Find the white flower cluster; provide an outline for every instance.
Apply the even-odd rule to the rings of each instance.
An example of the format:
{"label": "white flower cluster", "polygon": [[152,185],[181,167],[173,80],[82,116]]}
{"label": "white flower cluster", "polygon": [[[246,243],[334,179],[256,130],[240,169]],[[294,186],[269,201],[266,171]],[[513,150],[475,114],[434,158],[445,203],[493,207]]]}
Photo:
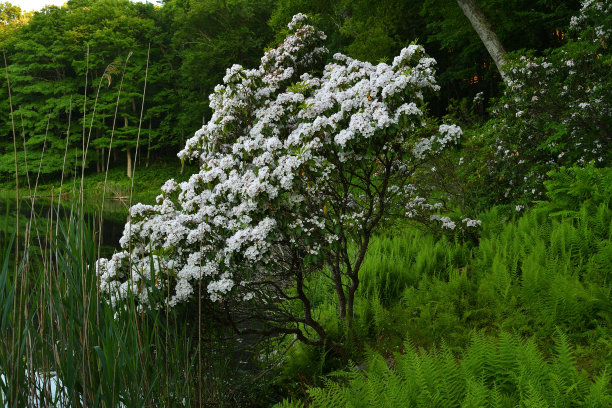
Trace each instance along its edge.
{"label": "white flower cluster", "polygon": [[[609,16],[612,16],[612,1],[608,0],[603,0],[599,1],[593,0],[582,0],[581,7],[579,14],[571,18],[570,23],[570,29],[577,31],[581,31],[579,38],[591,40],[593,42],[600,42],[604,44],[608,43],[612,35],[612,22]],[[600,24],[589,27],[589,22],[596,15]]]}
{"label": "white flower cluster", "polygon": [[430,220],[436,220],[440,222],[442,228],[453,230],[456,228],[456,222],[452,221],[450,217],[446,216],[441,216],[438,214],[434,214],[430,216]]}
{"label": "white flower cluster", "polygon": [[409,218],[415,218],[416,216],[428,211],[436,211],[442,208],[443,204],[438,202],[433,204],[429,203],[427,199],[423,197],[418,196],[411,197],[407,202],[406,207],[406,211],[405,215]]}
{"label": "white flower cluster", "polygon": [[462,220],[462,223],[466,224],[467,227],[472,227],[476,228],[481,226],[482,225],[482,221],[481,220],[465,218],[465,219]]}
{"label": "white flower cluster", "polygon": [[456,125],[449,125],[443,124],[439,126],[439,133],[428,138],[424,138],[415,144],[413,151],[414,156],[419,159],[423,159],[428,155],[438,153],[448,147],[449,144],[457,144],[463,134],[461,128]]}
{"label": "white flower cluster", "polygon": [[[201,167],[187,182],[180,183],[170,180],[164,184],[156,205],[134,205],[120,242],[123,250],[111,258],[98,260],[100,288],[115,303],[133,292],[144,306],[151,303],[149,296],[156,288],[170,293],[169,306],[190,300],[195,295],[194,283],[201,282],[211,301],[221,301],[232,293],[244,301],[252,300],[260,289],[251,282],[264,281],[276,271],[286,267],[281,258],[290,252],[318,256],[322,247],[340,239],[333,231],[341,222],[346,228],[361,222],[365,214],[359,204],[364,198],[346,194],[339,198],[337,191],[327,187],[342,176],[337,166],[377,162],[379,151],[391,156],[396,163],[394,172],[405,172],[410,167],[400,161],[408,147],[414,129],[421,125],[424,90],[438,90],[434,76],[434,60],[426,56],[422,47],[413,45],[403,50],[391,65],[383,63],[376,65],[335,54],[331,63],[322,67],[326,50],[322,45],[325,35],[306,23],[306,16],[298,13],[289,24],[291,34],[278,47],[265,53],[257,69],[244,69],[236,64],[227,70],[223,85],[218,85],[210,98],[213,116],[186,144],[178,157],[199,160]],[[441,125],[436,151],[460,137],[462,131],[455,126]],[[328,202],[341,201],[342,214],[328,210]],[[401,193],[397,186],[385,186],[394,197]],[[152,259],[156,267],[148,266]]]}

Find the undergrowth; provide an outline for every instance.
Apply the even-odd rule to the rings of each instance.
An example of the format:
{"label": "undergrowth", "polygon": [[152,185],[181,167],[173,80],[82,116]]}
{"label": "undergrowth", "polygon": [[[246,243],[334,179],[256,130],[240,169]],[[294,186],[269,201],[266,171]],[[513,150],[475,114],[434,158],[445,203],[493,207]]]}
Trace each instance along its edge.
{"label": "undergrowth", "polygon": [[[302,400],[313,406],[556,406],[609,406],[612,389],[608,374],[612,353],[612,213],[609,205],[612,194],[608,184],[612,171],[590,166],[584,169],[564,169],[551,175],[547,186],[549,200],[541,202],[521,215],[504,207],[495,207],[480,217],[484,225],[476,244],[435,239],[409,227],[376,238],[362,270],[360,290],[352,332],[358,344],[354,344],[352,358],[359,363],[347,371],[340,371],[329,356],[300,345],[292,347],[286,359],[284,375],[279,382],[301,377],[300,386],[288,387],[294,400],[278,406],[300,406]],[[328,288],[320,282],[316,287],[322,321],[328,326],[337,328],[336,336],[346,336],[347,331],[334,316],[334,306],[325,301]]]}
{"label": "undergrowth", "polygon": [[286,400],[275,408],[318,407],[467,407],[567,407],[572,406],[605,407],[612,403],[609,374],[605,372],[592,380],[577,369],[572,349],[564,335],[558,333],[555,338],[555,355],[548,359],[538,348],[533,340],[522,340],[518,336],[503,333],[498,337],[491,337],[477,332],[471,338],[471,342],[459,360],[446,345],[430,350],[418,349],[408,341],[402,354],[397,353],[386,359],[378,353],[368,357],[368,371],[353,366],[350,370],[332,373],[327,377],[324,387],[312,387],[307,390],[308,404]]}

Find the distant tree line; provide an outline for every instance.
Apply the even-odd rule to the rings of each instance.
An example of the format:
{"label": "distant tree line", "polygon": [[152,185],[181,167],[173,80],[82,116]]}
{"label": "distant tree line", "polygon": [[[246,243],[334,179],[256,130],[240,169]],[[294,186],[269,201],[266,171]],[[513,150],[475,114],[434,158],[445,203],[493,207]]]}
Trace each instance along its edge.
{"label": "distant tree line", "polygon": [[[20,175],[38,172],[50,176],[79,171],[84,160],[88,171],[104,171],[107,166],[125,166],[128,177],[133,171],[138,138],[141,165],[178,153],[185,141],[211,117],[207,99],[232,63],[255,68],[264,49],[275,45],[287,34],[287,24],[297,12],[307,13],[327,35],[327,46],[332,52],[343,52],[353,57],[371,62],[388,61],[404,47],[416,40],[437,60],[442,93],[429,102],[432,113],[443,115],[450,103],[483,92],[487,98],[497,95],[501,76],[485,47],[456,0],[224,0],[165,0],[162,6],[119,0],[71,0],[61,7],[49,6],[39,12],[24,14],[20,8],[9,3],[0,3],[0,44],[4,83],[0,90],[0,180],[14,177],[14,134],[16,143]],[[530,49],[538,51],[563,45],[570,17],[580,6],[579,1],[478,0],[478,4],[506,50]],[[141,112],[145,80],[147,84],[142,119]]]}

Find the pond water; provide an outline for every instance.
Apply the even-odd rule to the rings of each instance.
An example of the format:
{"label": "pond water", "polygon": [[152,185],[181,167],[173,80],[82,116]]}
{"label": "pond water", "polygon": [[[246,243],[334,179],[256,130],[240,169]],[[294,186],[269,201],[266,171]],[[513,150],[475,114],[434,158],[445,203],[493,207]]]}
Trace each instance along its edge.
{"label": "pond water", "polygon": [[[52,373],[45,376],[35,372],[33,376],[33,385],[30,397],[29,405],[31,408],[35,408],[45,406],[39,402],[42,401],[50,401],[56,405],[54,406],[68,406],[69,401],[65,397],[68,393],[63,387],[60,379]],[[3,395],[2,388],[6,387],[7,383],[4,375],[0,373],[0,402],[0,408],[4,407],[8,408],[8,402],[1,404],[7,397]]]}
{"label": "pond water", "polygon": [[[127,203],[117,200],[106,200],[104,204],[104,210],[102,214],[102,220],[100,224],[101,201],[94,198],[86,201],[83,207],[85,219],[95,233],[96,242],[101,235],[101,256],[109,256],[119,248],[119,243],[128,214]],[[53,220],[54,227],[58,219],[62,222],[66,221],[80,209],[76,203],[64,200],[58,208],[57,198],[52,202],[48,197],[37,198],[32,212],[31,199],[20,199],[19,217],[20,233],[23,237],[26,227],[33,214],[36,222],[32,224],[32,236],[48,237],[49,220]],[[15,198],[4,197],[0,199],[0,242],[15,232],[17,218],[16,203]],[[34,245],[38,244],[38,240],[34,240]]]}

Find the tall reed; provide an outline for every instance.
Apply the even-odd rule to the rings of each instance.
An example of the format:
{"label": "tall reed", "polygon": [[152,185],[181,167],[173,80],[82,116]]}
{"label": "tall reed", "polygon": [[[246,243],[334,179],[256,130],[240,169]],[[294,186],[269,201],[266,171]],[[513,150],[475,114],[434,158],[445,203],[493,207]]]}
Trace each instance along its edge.
{"label": "tall reed", "polygon": [[[33,187],[30,183],[30,169],[25,168],[30,199],[21,201],[18,146],[10,99],[15,165],[16,201],[8,204],[6,214],[0,220],[0,379],[0,408],[35,407],[79,407],[210,406],[233,405],[238,398],[229,386],[228,373],[237,371],[232,342],[227,342],[225,329],[211,323],[199,302],[193,310],[173,310],[168,306],[153,310],[139,307],[137,294],[130,294],[127,301],[118,308],[100,296],[96,266],[101,254],[102,223],[87,213],[85,205],[85,185],[87,158],[102,81],[118,71],[119,62],[109,64],[97,84],[97,90],[92,101],[88,101],[90,64],[87,46],[80,167],[75,157],[73,170],[66,168],[71,140],[72,96],[69,105],[66,139],[59,190],[52,189],[50,202],[41,203],[37,193],[44,151],[41,156]],[[115,125],[129,53],[123,64],[123,72],[114,108],[115,112],[106,161],[100,218],[103,214]],[[143,89],[135,159],[129,198],[131,205],[144,109],[150,50],[149,46]],[[73,173],[71,196],[66,197],[63,190],[69,170]],[[5,74],[10,98],[11,92],[10,71],[5,57]],[[24,155],[28,135],[22,130]],[[159,293],[167,299],[171,293]]]}
{"label": "tall reed", "polygon": [[[14,234],[3,242],[0,281],[0,369],[4,379],[0,383],[0,406],[14,407],[37,406],[98,406],[102,407],[159,405],[170,406],[188,404],[196,390],[191,379],[193,365],[188,356],[194,356],[194,347],[188,327],[177,324],[166,325],[165,311],[139,310],[133,297],[123,307],[116,309],[94,296],[83,297],[83,293],[95,293],[97,282],[95,267],[97,247],[90,221],[82,223],[77,213],[72,218],[57,222],[59,236],[36,252],[26,253],[17,267],[17,273],[28,280],[16,286],[12,276],[14,259],[11,255],[15,242]],[[165,347],[164,338],[174,338],[172,347]],[[163,383],[169,383],[170,396],[164,390]],[[55,262],[47,262],[49,255],[53,255]],[[26,277],[23,273],[26,267],[31,271]],[[178,317],[171,314],[170,319],[179,322]],[[21,331],[19,336],[14,335],[17,330]]]}

